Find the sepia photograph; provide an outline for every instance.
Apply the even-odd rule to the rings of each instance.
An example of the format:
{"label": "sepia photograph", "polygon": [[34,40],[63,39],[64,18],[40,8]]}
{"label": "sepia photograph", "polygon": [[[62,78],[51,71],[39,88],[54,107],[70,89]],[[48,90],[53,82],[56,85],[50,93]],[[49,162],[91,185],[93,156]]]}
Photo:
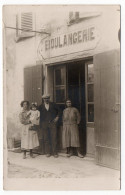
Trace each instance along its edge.
{"label": "sepia photograph", "polygon": [[106,4],[87,5],[81,4],[74,5],[62,4],[51,5],[47,4],[33,5],[14,4],[16,5],[3,5],[2,9],[3,41],[3,63],[4,101],[3,159],[4,160],[3,167],[4,177],[3,186],[4,190],[111,190],[120,190],[121,182],[121,76],[121,43],[121,23],[120,19],[121,11],[121,7],[118,3],[110,5]]}

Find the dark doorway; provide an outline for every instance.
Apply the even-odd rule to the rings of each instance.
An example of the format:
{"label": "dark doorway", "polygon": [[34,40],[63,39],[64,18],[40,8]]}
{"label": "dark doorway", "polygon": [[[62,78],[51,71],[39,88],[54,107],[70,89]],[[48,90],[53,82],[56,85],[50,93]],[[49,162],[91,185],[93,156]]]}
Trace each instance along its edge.
{"label": "dark doorway", "polygon": [[79,62],[77,62],[69,63],[67,66],[67,97],[71,99],[72,103],[72,105],[78,109],[81,115],[81,121],[79,126],[80,144],[80,150],[82,154],[86,154],[86,112],[85,107],[86,109],[85,102],[85,69],[85,65],[83,61]]}

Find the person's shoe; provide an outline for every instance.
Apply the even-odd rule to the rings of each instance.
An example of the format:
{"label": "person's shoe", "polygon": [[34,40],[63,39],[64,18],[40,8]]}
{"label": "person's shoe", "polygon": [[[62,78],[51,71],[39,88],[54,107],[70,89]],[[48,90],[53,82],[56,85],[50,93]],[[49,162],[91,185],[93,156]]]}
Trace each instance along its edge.
{"label": "person's shoe", "polygon": [[68,156],[66,157],[70,157],[74,154],[70,153],[66,155]]}
{"label": "person's shoe", "polygon": [[24,152],[23,157],[23,159],[26,159],[26,154]]}
{"label": "person's shoe", "polygon": [[67,153],[67,157],[70,157],[72,155],[68,154]]}
{"label": "person's shoe", "polygon": [[30,153],[30,157],[32,158],[36,158],[33,156],[33,153]]}
{"label": "person's shoe", "polygon": [[77,156],[80,158],[84,158],[84,156],[78,152]]}
{"label": "person's shoe", "polygon": [[57,158],[58,158],[58,154],[55,154],[54,157]]}
{"label": "person's shoe", "polygon": [[46,157],[50,157],[52,155],[50,154],[46,154]]}

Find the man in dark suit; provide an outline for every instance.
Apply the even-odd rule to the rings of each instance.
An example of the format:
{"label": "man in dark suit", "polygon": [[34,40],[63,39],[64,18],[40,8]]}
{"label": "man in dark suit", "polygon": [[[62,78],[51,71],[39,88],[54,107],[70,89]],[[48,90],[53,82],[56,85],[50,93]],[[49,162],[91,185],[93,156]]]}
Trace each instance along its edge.
{"label": "man in dark suit", "polygon": [[60,112],[59,108],[58,107],[55,103],[50,102],[50,96],[48,95],[43,95],[42,97],[44,101],[44,103],[39,106],[40,116],[40,125],[43,137],[43,141],[44,143],[46,156],[49,157],[50,157],[52,153],[55,156],[53,157],[58,157],[57,150],[57,121],[59,120]]}

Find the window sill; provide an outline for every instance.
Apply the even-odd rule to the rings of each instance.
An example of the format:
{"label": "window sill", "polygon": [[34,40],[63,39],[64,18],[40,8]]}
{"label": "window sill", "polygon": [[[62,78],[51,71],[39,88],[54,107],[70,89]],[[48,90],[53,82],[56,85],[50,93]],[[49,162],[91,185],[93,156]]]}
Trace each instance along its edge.
{"label": "window sill", "polygon": [[86,127],[93,127],[94,129],[94,122],[90,122],[86,124]]}

